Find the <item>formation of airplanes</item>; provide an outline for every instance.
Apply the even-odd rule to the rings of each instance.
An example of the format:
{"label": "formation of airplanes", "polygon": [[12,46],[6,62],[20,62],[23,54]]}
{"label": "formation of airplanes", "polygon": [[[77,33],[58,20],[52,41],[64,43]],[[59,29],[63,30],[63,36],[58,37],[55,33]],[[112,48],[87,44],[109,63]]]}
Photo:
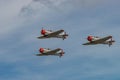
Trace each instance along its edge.
{"label": "formation of airplanes", "polygon": [[[36,38],[41,39],[56,38],[62,38],[63,40],[67,38],[68,36],[68,35],[65,31],[61,29],[56,31],[48,30],[42,28],[41,32],[41,36],[40,36]],[[91,35],[87,37],[88,42],[81,44],[84,45],[91,45],[104,44],[109,45],[109,47],[116,41],[112,39],[112,36],[101,37],[103,38],[96,36],[91,36]],[[47,48],[40,48],[39,50],[39,54],[36,54],[36,56],[49,56],[50,55],[62,57],[65,53],[63,50],[64,49],[59,48],[53,49],[54,50]]]}

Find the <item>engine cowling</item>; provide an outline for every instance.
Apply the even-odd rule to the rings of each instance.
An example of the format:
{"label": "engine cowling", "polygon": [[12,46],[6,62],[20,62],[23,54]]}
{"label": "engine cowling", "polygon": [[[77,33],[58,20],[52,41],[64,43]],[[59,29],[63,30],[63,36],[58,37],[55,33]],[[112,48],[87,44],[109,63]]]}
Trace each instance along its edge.
{"label": "engine cowling", "polygon": [[46,30],[42,29],[41,32],[42,35],[45,35],[46,34]]}
{"label": "engine cowling", "polygon": [[45,52],[44,51],[44,48],[40,48],[39,51],[41,53]]}
{"label": "engine cowling", "polygon": [[87,39],[88,41],[92,41],[93,40],[93,36],[88,36]]}

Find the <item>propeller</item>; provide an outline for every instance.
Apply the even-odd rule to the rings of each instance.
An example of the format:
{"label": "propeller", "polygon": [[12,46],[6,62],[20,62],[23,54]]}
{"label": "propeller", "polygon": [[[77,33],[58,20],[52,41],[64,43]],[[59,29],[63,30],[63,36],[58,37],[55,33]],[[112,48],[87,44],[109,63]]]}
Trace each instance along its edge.
{"label": "propeller", "polygon": [[44,29],[42,26],[42,31]]}

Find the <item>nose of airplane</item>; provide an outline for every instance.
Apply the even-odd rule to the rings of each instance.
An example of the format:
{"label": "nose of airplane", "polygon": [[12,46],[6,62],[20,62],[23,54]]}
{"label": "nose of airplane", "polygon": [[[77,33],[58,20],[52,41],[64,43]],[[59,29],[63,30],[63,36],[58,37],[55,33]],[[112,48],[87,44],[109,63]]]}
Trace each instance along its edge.
{"label": "nose of airplane", "polygon": [[92,41],[93,36],[92,38],[92,36],[88,36],[87,39],[88,41]]}
{"label": "nose of airplane", "polygon": [[42,29],[41,32],[42,35],[45,35],[46,31],[47,30]]}
{"label": "nose of airplane", "polygon": [[43,53],[44,51],[43,47],[42,49],[41,47],[39,50],[40,53]]}

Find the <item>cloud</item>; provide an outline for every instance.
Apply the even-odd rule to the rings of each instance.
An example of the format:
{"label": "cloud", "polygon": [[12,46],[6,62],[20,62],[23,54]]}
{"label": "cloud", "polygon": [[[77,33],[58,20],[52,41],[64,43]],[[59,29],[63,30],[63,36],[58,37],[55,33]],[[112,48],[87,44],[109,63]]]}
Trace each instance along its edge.
{"label": "cloud", "polygon": [[[0,24],[1,28],[0,34],[2,37],[9,34],[10,33],[11,33],[18,29],[22,26],[23,26],[24,22],[25,22],[26,18],[33,20],[32,21],[36,19],[41,18],[41,20],[45,20],[50,15],[54,17],[50,17],[52,18],[56,18],[54,16],[57,15],[59,16],[57,17],[60,17],[66,15],[75,10],[77,10],[83,8],[84,8],[84,6],[89,8],[90,7],[94,5],[99,6],[97,5],[101,3],[105,1],[91,0],[92,1],[86,0],[73,0],[75,1],[69,0],[59,0],[61,1],[57,0],[29,0],[23,1],[25,0],[19,0],[15,2],[14,0],[10,1],[2,1],[0,2],[6,5],[0,5],[1,7],[0,6],[1,13],[0,18],[1,16],[0,22],[2,22],[2,24]],[[19,15],[24,15],[23,17]],[[26,17],[27,16],[29,17]],[[30,17],[32,18],[29,18]]]}
{"label": "cloud", "polygon": [[84,8],[88,8],[97,6],[105,1],[103,0],[100,1],[96,0],[89,0],[91,1],[87,0],[73,0],[75,1],[71,0],[32,0],[31,3],[25,6],[21,9],[21,14],[27,16],[31,16],[35,15],[34,16],[39,14],[40,15],[44,16],[46,14],[50,14],[52,12],[58,12],[62,14],[64,13],[68,13],[74,10],[76,10]]}
{"label": "cloud", "polygon": [[0,18],[1,16],[0,21],[1,22],[2,22],[0,25],[1,27],[0,32],[0,36],[3,37],[6,35],[9,35],[7,34],[11,33],[21,26],[22,23],[24,22],[23,19],[21,19],[18,15],[21,8],[28,3],[29,3],[30,0],[23,1],[25,0],[19,0],[15,2],[16,1],[12,0],[10,1],[3,1],[1,2],[5,5],[0,5],[0,13],[1,11]]}

